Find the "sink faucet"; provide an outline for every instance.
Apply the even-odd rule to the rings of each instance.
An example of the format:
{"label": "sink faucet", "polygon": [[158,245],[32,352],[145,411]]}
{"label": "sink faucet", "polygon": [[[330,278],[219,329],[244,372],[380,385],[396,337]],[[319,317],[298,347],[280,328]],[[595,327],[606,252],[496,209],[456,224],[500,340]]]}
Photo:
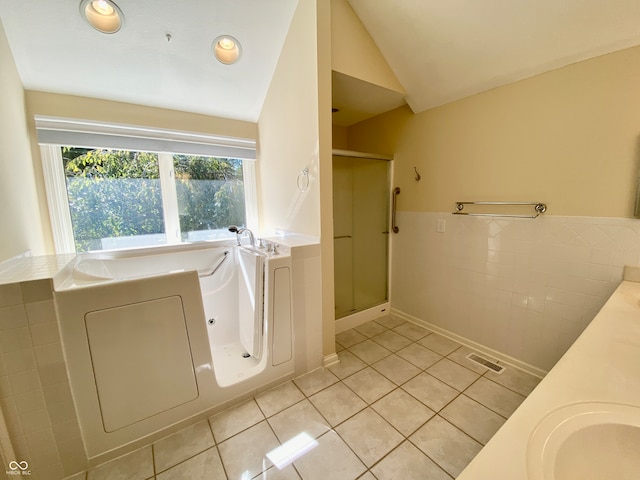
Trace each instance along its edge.
{"label": "sink faucet", "polygon": [[243,233],[247,232],[249,237],[249,239],[251,246],[255,247],[255,238],[253,233],[250,229],[236,226],[232,225],[227,229],[231,232],[236,233],[237,237],[237,245],[241,245],[241,243],[240,238]]}

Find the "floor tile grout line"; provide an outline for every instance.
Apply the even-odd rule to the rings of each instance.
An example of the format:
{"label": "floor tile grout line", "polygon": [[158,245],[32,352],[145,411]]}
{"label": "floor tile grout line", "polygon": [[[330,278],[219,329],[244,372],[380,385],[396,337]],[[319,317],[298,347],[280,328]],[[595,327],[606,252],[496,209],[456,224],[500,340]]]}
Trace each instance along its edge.
{"label": "floor tile grout line", "polygon": [[[447,475],[453,479],[456,478],[451,474],[433,458],[430,456],[425,452],[413,441],[409,438],[407,438],[407,441],[412,445],[420,452],[424,455],[430,460],[441,470]],[[425,424],[428,423],[427,421]]]}
{"label": "floor tile grout line", "polygon": [[[497,382],[489,376],[485,375],[488,373],[492,373],[491,370],[487,369],[487,370],[482,376],[488,380],[489,380],[511,391],[526,398],[527,397],[531,394],[532,390],[528,393],[526,395],[507,386],[499,382]],[[514,368],[516,367],[512,367],[510,368]],[[529,375],[531,374],[526,374]]]}
{"label": "floor tile grout line", "polygon": [[446,418],[438,414],[437,415],[437,416],[448,423],[453,427],[465,434],[468,437],[477,443],[481,445],[481,449],[485,444],[481,442],[475,438],[470,434],[454,424]]}
{"label": "floor tile grout line", "polygon": [[154,478],[158,472],[157,471],[156,467],[155,448],[155,444],[153,443],[151,445],[152,465],[153,473]]}
{"label": "floor tile grout line", "polygon": [[[209,417],[209,421],[211,430],[214,437],[214,443],[216,444],[223,443],[232,438],[242,433],[256,425],[262,421],[267,419],[255,401],[255,397],[250,397],[252,398],[246,400],[239,404],[228,408],[217,414]],[[218,442],[216,439],[215,434],[213,434],[213,427],[210,420],[216,416],[221,414],[226,413],[235,408],[245,404],[249,402],[249,400],[253,400],[259,410],[261,415],[262,415],[262,419],[241,430],[226,438]]]}
{"label": "floor tile grout line", "polygon": [[[482,378],[484,378],[485,377],[481,376],[480,377],[465,389],[462,393],[470,399],[475,401],[486,408],[499,415],[504,418],[508,419],[510,417],[513,412],[509,415],[509,417],[506,417],[488,405],[487,405],[478,399],[473,398],[473,397],[464,393]],[[496,384],[500,387],[502,385]],[[525,398],[526,400],[526,397],[524,397],[523,402]],[[511,391],[513,393],[517,393],[512,391]]]}
{"label": "floor tile grout line", "polygon": [[[160,475],[190,460],[212,449],[218,447],[214,444],[180,461],[158,472],[154,467],[154,476]],[[222,459],[220,458],[220,459],[222,463]]]}

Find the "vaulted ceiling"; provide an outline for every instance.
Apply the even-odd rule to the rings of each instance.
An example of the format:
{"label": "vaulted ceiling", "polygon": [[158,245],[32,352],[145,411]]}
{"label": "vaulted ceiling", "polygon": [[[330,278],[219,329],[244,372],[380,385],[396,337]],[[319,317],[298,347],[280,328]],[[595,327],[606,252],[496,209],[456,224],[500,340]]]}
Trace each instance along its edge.
{"label": "vaulted ceiling", "polygon": [[[79,1],[55,2],[41,0],[0,0],[0,16],[25,89],[64,93],[180,110],[251,121],[257,120],[298,0],[192,0],[180,3],[173,0],[115,0],[125,15],[125,27],[115,35],[106,35],[93,30],[79,17]],[[640,1],[636,0],[453,0],[442,2],[427,0],[348,0],[407,94],[405,99],[414,113],[591,57],[640,44]],[[221,34],[231,34],[240,40],[243,50],[241,61],[228,67],[217,62],[211,52],[212,41]],[[370,116],[398,105],[398,96],[384,91],[378,105],[357,105]],[[349,78],[333,74],[342,96],[374,99],[373,94],[350,95],[357,86]]]}
{"label": "vaulted ceiling", "polygon": [[640,44],[640,0],[451,0],[438,2],[431,0],[395,0],[391,1],[347,0],[369,33],[407,93],[406,101],[415,113],[547,71],[593,57]]}

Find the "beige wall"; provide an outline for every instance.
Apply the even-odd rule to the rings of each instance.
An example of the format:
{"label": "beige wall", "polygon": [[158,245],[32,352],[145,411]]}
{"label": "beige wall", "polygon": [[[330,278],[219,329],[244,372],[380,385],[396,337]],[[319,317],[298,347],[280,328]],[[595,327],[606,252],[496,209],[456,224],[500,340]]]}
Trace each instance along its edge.
{"label": "beige wall", "polygon": [[[261,231],[271,234],[275,228],[320,237],[319,166],[318,107],[317,93],[316,36],[315,27],[316,21],[315,2],[300,2],[295,13],[258,121],[259,139],[259,159],[258,167]],[[308,190],[302,193],[297,186],[297,177],[304,168],[310,168],[310,180]]]}
{"label": "beige wall", "polygon": [[404,89],[400,83],[357,16],[346,0],[331,0],[330,5],[331,11],[330,15],[331,23],[331,68],[336,71],[404,94]]}
{"label": "beige wall", "polygon": [[[398,209],[406,211],[451,212],[455,201],[466,200],[542,201],[547,203],[551,215],[632,217],[638,171],[640,120],[640,46],[572,65],[433,109],[413,116],[407,108],[402,108],[348,128],[349,149],[382,153],[395,153],[396,165],[395,180],[402,190]],[[413,166],[418,167],[423,179],[419,184],[414,181]]]}
{"label": "beige wall", "polygon": [[335,361],[335,345],[334,257],[333,226],[333,201],[332,138],[331,112],[332,100],[331,73],[332,58],[331,3],[320,0],[317,4],[317,22],[318,88],[317,93],[318,101],[320,161],[321,237],[322,297],[323,352],[325,364]]}
{"label": "beige wall", "polygon": [[340,149],[345,150],[348,148],[347,133],[347,127],[332,125],[332,147],[336,149]]}
{"label": "beige wall", "polygon": [[29,250],[35,255],[46,253],[40,226],[40,218],[34,181],[30,146],[24,102],[24,91],[1,22],[0,25],[0,146],[0,206],[0,225],[3,233],[0,237],[0,262]]}
{"label": "beige wall", "polygon": [[38,194],[38,198],[42,221],[42,232],[45,237],[47,253],[55,253],[52,237],[41,161],[34,121],[34,115],[43,115],[135,125],[245,138],[257,138],[257,125],[253,123],[178,111],[69,95],[56,94],[34,91],[26,91],[27,117],[31,142],[31,150],[33,157],[33,167]]}

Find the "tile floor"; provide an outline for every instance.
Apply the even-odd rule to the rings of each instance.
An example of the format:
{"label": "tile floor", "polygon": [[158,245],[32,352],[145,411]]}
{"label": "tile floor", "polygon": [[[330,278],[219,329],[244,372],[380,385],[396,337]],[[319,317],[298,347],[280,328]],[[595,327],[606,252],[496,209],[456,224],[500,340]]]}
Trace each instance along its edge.
{"label": "tile floor", "polygon": [[[446,480],[457,476],[538,383],[538,379],[509,366],[500,376],[465,359],[470,350],[435,333],[393,317],[385,317],[336,335],[336,345],[341,364],[294,379],[239,405],[137,451],[70,478],[74,480],[114,480],[287,479],[323,480],[374,479],[415,479]],[[274,464],[273,450],[295,438],[303,441],[288,453],[309,450],[279,470]]]}

